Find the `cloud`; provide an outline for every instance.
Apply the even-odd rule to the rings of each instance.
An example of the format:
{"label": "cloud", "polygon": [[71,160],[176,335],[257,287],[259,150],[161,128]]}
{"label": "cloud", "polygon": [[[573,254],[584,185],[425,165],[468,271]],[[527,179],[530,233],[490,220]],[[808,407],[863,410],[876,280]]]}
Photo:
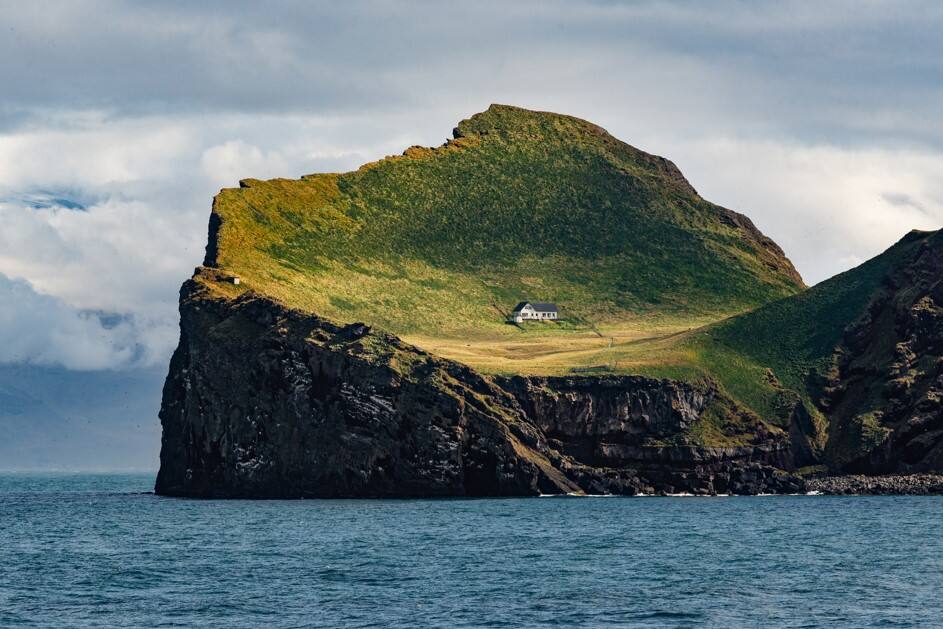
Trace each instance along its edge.
{"label": "cloud", "polygon": [[701,194],[717,203],[748,213],[763,231],[774,236],[800,270],[808,283],[816,283],[880,253],[912,229],[933,230],[943,227],[943,183],[938,176],[943,170],[943,153],[910,149],[886,149],[852,150],[836,146],[715,139],[678,145],[676,160]]}
{"label": "cloud", "polygon": [[[222,187],[232,187],[245,177],[299,176],[308,172],[349,169],[383,154],[386,146],[372,138],[379,128],[396,128],[388,119],[337,119],[315,116],[219,116],[209,123],[201,117],[172,116],[112,119],[90,113],[43,127],[0,135],[0,225],[0,274],[23,282],[74,315],[57,320],[93,333],[77,335],[86,350],[97,340],[101,345],[85,362],[77,359],[78,342],[68,345],[76,351],[39,347],[43,339],[52,344],[55,334],[31,335],[27,346],[20,343],[0,360],[23,355],[24,346],[34,349],[40,362],[58,361],[68,365],[134,366],[168,359],[176,340],[178,287],[203,257],[211,198]],[[127,322],[104,334],[85,312],[119,313]],[[9,308],[23,308],[26,322],[31,301]],[[146,349],[144,356],[130,352],[133,347]],[[394,140],[397,152],[403,144]]]}
{"label": "cloud", "polygon": [[[5,109],[10,120],[31,111],[41,117],[56,109],[103,110],[117,116],[242,113],[315,113],[337,115],[448,109],[452,114],[495,100],[596,104],[607,102],[629,115],[666,106],[677,122],[710,122],[712,131],[766,130],[810,140],[853,142],[878,137],[895,137],[942,146],[943,128],[936,114],[942,104],[943,42],[938,36],[943,10],[938,3],[833,2],[821,7],[798,1],[771,3],[714,2],[708,11],[700,4],[681,2],[588,2],[552,1],[509,3],[496,0],[467,4],[415,2],[299,3],[208,2],[143,4],[116,0],[63,1],[43,4],[15,3],[0,10],[0,20],[8,27],[0,43],[0,59],[23,59],[29,62],[0,64]],[[660,116],[639,121],[644,125],[664,122]]]}
{"label": "cloud", "polygon": [[57,296],[76,308],[124,312],[137,311],[173,316],[174,310],[168,302],[173,289],[200,260],[205,238],[205,220],[188,220],[188,216],[175,216],[158,205],[137,201],[125,201],[109,198],[80,212],[59,208],[37,210],[28,206],[0,204],[0,220],[5,226],[0,235],[0,271],[10,276],[27,279],[42,292]]}
{"label": "cloud", "polygon": [[38,365],[60,365],[72,370],[98,370],[148,366],[166,360],[166,347],[176,335],[176,326],[169,322],[138,321],[132,317],[111,317],[97,313],[79,311],[52,297],[37,293],[27,282],[11,280],[0,273],[0,363],[22,363]]}
{"label": "cloud", "polygon": [[270,151],[265,153],[260,149],[241,140],[232,140],[210,147],[203,151],[201,158],[201,166],[204,173],[210,181],[221,187],[229,185],[233,182],[246,177],[246,173],[252,173],[253,178],[264,179],[276,177],[289,171],[289,163],[279,151]]}
{"label": "cloud", "polygon": [[[446,3],[369,1],[364,3],[128,2],[117,0],[51,1],[0,6],[0,82],[0,270],[25,298],[22,312],[55,303],[56,321],[72,331],[90,354],[87,361],[56,347],[50,334],[29,336],[29,349],[44,360],[73,365],[133,365],[170,352],[175,339],[177,287],[202,258],[211,196],[239,180],[347,170],[415,144],[439,145],[458,120],[497,102],[568,113],[595,121],[632,145],[673,159],[706,198],[747,214],[785,249],[808,282],[816,282],[875,254],[912,228],[939,228],[943,222],[943,194],[938,174],[943,166],[943,41],[938,37],[943,11],[935,2],[893,3],[715,3],[586,1]],[[107,329],[90,311],[120,314],[119,324]]]}

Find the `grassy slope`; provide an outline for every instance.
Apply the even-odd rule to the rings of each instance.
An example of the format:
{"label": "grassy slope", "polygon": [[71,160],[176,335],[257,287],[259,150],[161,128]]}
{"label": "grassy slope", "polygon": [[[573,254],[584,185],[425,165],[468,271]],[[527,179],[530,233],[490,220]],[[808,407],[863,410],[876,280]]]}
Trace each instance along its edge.
{"label": "grassy slope", "polygon": [[831,370],[834,351],[841,340],[844,329],[861,316],[891,270],[911,260],[929,233],[911,232],[887,251],[857,267],[823,282],[795,296],[771,303],[756,310],[695,331],[679,340],[678,348],[691,372],[709,374],[721,382],[730,394],[764,417],[784,423],[796,398],[810,402],[816,385],[810,375],[825,374]]}
{"label": "grassy slope", "polygon": [[[615,348],[683,331],[800,291],[803,283],[781,251],[740,216],[702,200],[671,163],[628,146],[589,123],[570,117],[496,106],[459,124],[455,139],[436,149],[416,148],[345,174],[311,175],[298,180],[246,181],[243,188],[222,191],[213,207],[222,222],[215,251],[216,265],[241,276],[246,286],[287,303],[342,321],[363,321],[384,328],[432,350],[491,371],[553,373],[575,368],[610,367],[610,337]],[[563,307],[568,323],[526,326],[523,330],[503,323],[503,313],[520,299],[555,301]]]}

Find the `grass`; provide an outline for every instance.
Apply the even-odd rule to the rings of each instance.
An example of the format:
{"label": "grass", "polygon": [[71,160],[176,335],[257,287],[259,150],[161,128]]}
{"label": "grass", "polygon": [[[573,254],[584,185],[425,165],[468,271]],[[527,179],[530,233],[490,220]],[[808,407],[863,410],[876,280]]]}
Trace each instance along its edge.
{"label": "grass", "polygon": [[[804,286],[787,259],[743,217],[701,199],[671,163],[622,143],[590,123],[570,117],[495,105],[458,125],[455,139],[436,149],[416,147],[349,173],[310,175],[298,180],[243,180],[241,188],[221,191],[213,205],[220,222],[212,258],[216,265],[241,277],[245,286],[291,305],[341,321],[362,321],[470,361],[473,366],[499,370],[566,370],[626,356],[626,367],[639,361],[629,344],[695,327],[798,292]],[[522,299],[553,301],[560,305],[570,324],[521,330],[505,324],[502,313]],[[617,339],[612,357],[595,352],[600,333]],[[469,341],[479,349],[466,353],[461,347]]]}
{"label": "grass", "polygon": [[475,365],[487,371],[508,372],[521,366],[534,373],[553,374],[584,371],[593,367],[604,367],[607,371],[689,379],[711,377],[720,382],[731,395],[766,417],[782,417],[796,394],[808,400],[815,375],[829,372],[832,356],[845,328],[862,314],[890,270],[910,260],[924,239],[916,231],[880,256],[797,295],[772,302],[750,312],[717,321],[710,316],[659,316],[627,317],[614,324],[598,326],[594,331],[587,326],[563,333],[552,322],[527,323],[512,341],[503,335],[471,334],[461,337],[409,336],[405,339],[438,354]]}
{"label": "grass", "polygon": [[[538,375],[561,375],[592,372],[627,373],[642,373],[667,377],[672,370],[671,359],[667,352],[676,350],[676,338],[692,329],[698,319],[686,318],[652,318],[627,319],[619,324],[592,328],[586,325],[569,327],[551,322],[527,322],[510,339],[507,335],[478,332],[457,336],[405,335],[405,340],[435,354],[472,365],[483,371],[508,375],[519,373]],[[677,364],[685,362],[683,356],[675,356]]]}
{"label": "grass", "polygon": [[[889,273],[913,260],[929,235],[914,231],[884,253],[858,267],[792,297],[777,300],[755,310],[718,321],[688,317],[627,318],[620,324],[553,337],[555,324],[540,322],[526,325],[513,342],[499,336],[472,335],[461,338],[418,336],[405,339],[433,352],[495,373],[576,374],[621,373],[694,381],[711,380],[738,403],[764,421],[768,430],[787,430],[795,404],[802,401],[821,429],[820,438],[825,439],[828,422],[814,404],[820,381],[833,367],[834,353],[847,326],[864,315],[871,300],[880,290]],[[713,421],[700,422],[695,438],[714,445],[736,445],[749,441],[751,421],[735,419],[744,415],[724,409]],[[865,415],[850,422],[851,433],[839,442],[872,444],[886,435],[872,415]],[[881,407],[879,399],[872,406]]]}
{"label": "grass", "polygon": [[913,259],[929,234],[912,232],[880,255],[857,267],[823,282],[795,296],[770,303],[756,310],[701,329],[684,340],[684,344],[691,350],[698,365],[721,381],[730,393],[764,416],[782,416],[784,392],[790,392],[809,402],[816,395],[819,380],[832,369],[833,355],[846,327],[864,314],[869,303],[878,291],[889,272]]}

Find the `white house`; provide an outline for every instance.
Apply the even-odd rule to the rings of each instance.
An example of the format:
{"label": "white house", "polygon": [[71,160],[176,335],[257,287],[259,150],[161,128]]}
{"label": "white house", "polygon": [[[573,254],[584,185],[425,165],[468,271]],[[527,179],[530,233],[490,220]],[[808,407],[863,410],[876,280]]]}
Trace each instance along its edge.
{"label": "white house", "polygon": [[525,301],[519,303],[511,313],[510,320],[516,323],[520,323],[526,320],[558,320],[558,305],[551,303],[547,303],[529,302]]}

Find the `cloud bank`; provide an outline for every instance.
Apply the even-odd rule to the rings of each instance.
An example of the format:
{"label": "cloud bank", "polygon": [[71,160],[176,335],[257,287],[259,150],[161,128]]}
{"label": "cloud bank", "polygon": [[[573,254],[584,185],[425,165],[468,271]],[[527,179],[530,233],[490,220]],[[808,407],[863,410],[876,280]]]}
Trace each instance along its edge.
{"label": "cloud bank", "polygon": [[27,282],[11,280],[0,274],[0,364],[10,363],[49,366],[58,365],[74,370],[99,370],[103,369],[147,367],[165,359],[166,347],[176,334],[176,329],[162,324],[158,321],[140,321],[130,316],[117,316],[78,310],[53,297],[37,294]]}
{"label": "cloud bank", "polygon": [[[202,258],[211,196],[242,177],[293,177],[309,172],[346,170],[415,144],[439,145],[458,120],[497,102],[568,113],[592,120],[633,145],[674,160],[705,198],[747,214],[785,249],[808,283],[815,283],[876,254],[913,228],[943,227],[943,87],[943,7],[934,2],[719,3],[571,1],[450,3],[403,2],[321,3],[178,2],[136,3],[113,0],[82,0],[0,6],[0,198],[0,264],[3,322],[0,362],[35,361],[84,369],[134,366],[167,359],[175,340],[177,288]],[[118,313],[121,323],[109,329],[88,312]]]}

